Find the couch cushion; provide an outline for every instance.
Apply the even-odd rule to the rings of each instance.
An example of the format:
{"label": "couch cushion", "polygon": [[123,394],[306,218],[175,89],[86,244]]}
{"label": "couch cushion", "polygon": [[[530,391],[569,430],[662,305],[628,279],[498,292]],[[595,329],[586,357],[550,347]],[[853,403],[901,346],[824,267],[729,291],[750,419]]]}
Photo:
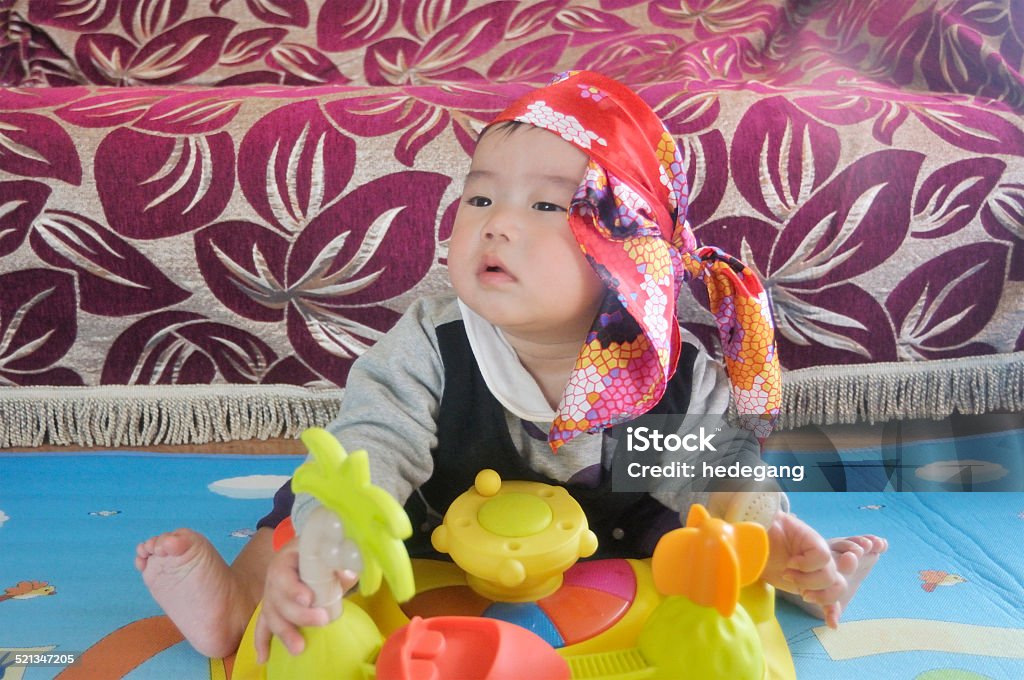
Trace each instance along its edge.
{"label": "couch cushion", "polygon": [[0,83],[8,85],[282,84],[429,85],[463,82],[510,82],[542,84],[558,71],[583,68],[600,71],[634,86],[657,83],[764,82],[779,85],[854,82],[862,78],[907,90],[976,94],[1024,108],[1021,61],[1024,56],[1024,10],[1015,2],[907,0],[883,3],[824,3],[813,0],[620,0],[585,3],[550,0],[527,2],[496,0],[353,2],[349,0],[258,0],[75,2],[68,0],[15,0],[0,16],[6,43],[0,43]]}
{"label": "couch cushion", "polygon": [[[0,225],[0,338],[0,377],[10,385],[289,384],[323,388],[343,385],[351,361],[387,329],[413,297],[446,289],[445,247],[475,130],[523,88],[497,85],[460,88],[71,88],[10,90],[0,93]],[[826,90],[757,88],[684,91],[666,85],[641,90],[681,139],[693,188],[691,218],[699,238],[742,256],[765,276],[778,322],[780,359],[786,369],[976,357],[1024,349],[1019,301],[1024,295],[1024,185],[1024,136],[1017,116],[992,104],[891,93],[885,97]],[[689,326],[716,349],[708,319],[697,304],[685,298],[680,305]]]}
{"label": "couch cushion", "polygon": [[[108,401],[116,386],[135,386],[117,397],[133,409],[145,385],[207,385],[216,398],[181,414],[224,408],[216,436],[251,436],[231,423],[277,400],[281,383],[322,393],[343,385],[351,362],[418,296],[447,289],[446,244],[473,140],[481,126],[514,97],[566,67],[596,67],[637,87],[681,141],[692,189],[689,217],[701,241],[731,250],[763,273],[774,306],[787,385],[784,419],[789,424],[946,415],[953,410],[1024,409],[1024,253],[1024,95],[1021,3],[824,3],[795,0],[604,2],[594,7],[561,2],[370,3],[224,0],[70,4],[64,0],[23,0],[0,7],[0,80],[29,86],[0,93],[0,447],[65,434],[76,420],[91,419],[113,434],[138,417],[82,408],[82,392],[25,393],[30,386],[76,386]],[[294,432],[331,411],[331,400],[317,412],[268,410],[266,432]],[[715,351],[714,332],[700,305],[684,295],[681,317]],[[243,404],[218,402],[225,386],[258,396]],[[134,433],[132,442],[172,437],[165,434]]]}

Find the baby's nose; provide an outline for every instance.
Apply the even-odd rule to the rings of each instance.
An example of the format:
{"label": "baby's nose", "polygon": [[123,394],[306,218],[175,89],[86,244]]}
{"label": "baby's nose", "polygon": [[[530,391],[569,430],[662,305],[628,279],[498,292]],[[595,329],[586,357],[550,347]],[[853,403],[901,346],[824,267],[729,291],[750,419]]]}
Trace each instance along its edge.
{"label": "baby's nose", "polygon": [[485,240],[502,239],[509,239],[515,229],[515,222],[513,216],[506,211],[502,211],[493,215],[485,225],[482,234]]}

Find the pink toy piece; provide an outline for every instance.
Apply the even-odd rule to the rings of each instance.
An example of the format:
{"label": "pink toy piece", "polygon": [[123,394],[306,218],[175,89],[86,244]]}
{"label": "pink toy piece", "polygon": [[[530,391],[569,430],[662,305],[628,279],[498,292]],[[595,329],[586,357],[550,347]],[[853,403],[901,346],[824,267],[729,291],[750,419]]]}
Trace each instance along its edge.
{"label": "pink toy piece", "polygon": [[605,559],[576,563],[564,574],[563,586],[572,585],[604,592],[620,598],[630,603],[635,599],[637,586],[635,572],[629,562],[624,559]]}
{"label": "pink toy piece", "polygon": [[437,617],[429,619],[414,618],[387,639],[378,658],[376,668],[378,680],[444,680],[452,678],[463,680],[520,680],[523,676],[523,659],[530,659],[530,675],[547,680],[571,680],[568,663],[539,637],[524,628],[499,620],[469,617]]}

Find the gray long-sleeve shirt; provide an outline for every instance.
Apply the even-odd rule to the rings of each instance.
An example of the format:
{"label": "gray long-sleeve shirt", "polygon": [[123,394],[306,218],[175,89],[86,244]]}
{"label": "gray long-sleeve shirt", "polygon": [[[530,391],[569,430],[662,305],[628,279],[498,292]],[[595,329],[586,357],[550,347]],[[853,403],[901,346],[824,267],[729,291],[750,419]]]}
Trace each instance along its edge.
{"label": "gray long-sleeve shirt", "polygon": [[[436,421],[446,378],[436,335],[436,327],[462,318],[454,295],[423,298],[413,303],[392,329],[352,365],[340,411],[328,428],[348,451],[366,449],[370,454],[371,479],[402,503],[432,475],[433,461],[430,453],[437,443]],[[566,481],[585,468],[608,461],[611,454],[608,440],[599,433],[579,435],[553,455],[545,437],[551,423],[529,423],[506,411],[506,419],[513,442],[525,461],[534,469],[555,480]],[[721,365],[701,350],[692,367],[690,413],[725,414],[730,400],[729,382]],[[694,502],[707,503],[706,494],[675,483],[652,495],[667,506],[681,512]],[[299,494],[291,513],[296,527],[301,527],[308,512],[315,506],[312,499]],[[739,458],[756,462],[759,452],[757,442],[751,437],[739,443]],[[684,341],[699,346],[695,338],[684,333]],[[738,457],[734,446],[731,455]]]}

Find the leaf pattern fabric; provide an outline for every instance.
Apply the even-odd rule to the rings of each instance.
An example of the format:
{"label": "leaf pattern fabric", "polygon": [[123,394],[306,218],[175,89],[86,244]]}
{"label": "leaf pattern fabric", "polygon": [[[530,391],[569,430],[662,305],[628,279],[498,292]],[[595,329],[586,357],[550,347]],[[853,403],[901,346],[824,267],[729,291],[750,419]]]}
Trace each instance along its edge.
{"label": "leaf pattern fabric", "polygon": [[[1024,351],[1024,78],[1024,4],[1017,2],[866,0],[823,3],[806,0],[607,0],[602,3],[400,0],[365,3],[289,0],[96,0],[14,0],[0,10],[0,217],[0,386],[291,384],[318,389],[344,384],[350,363],[389,328],[412,298],[446,289],[446,248],[463,173],[479,129],[510,103],[562,70],[593,69],[628,84],[656,111],[678,146],[690,194],[687,217],[697,239],[734,255],[759,274],[775,315],[779,359],[784,369],[978,357]],[[678,315],[713,350],[717,327],[698,302],[683,294]]]}

